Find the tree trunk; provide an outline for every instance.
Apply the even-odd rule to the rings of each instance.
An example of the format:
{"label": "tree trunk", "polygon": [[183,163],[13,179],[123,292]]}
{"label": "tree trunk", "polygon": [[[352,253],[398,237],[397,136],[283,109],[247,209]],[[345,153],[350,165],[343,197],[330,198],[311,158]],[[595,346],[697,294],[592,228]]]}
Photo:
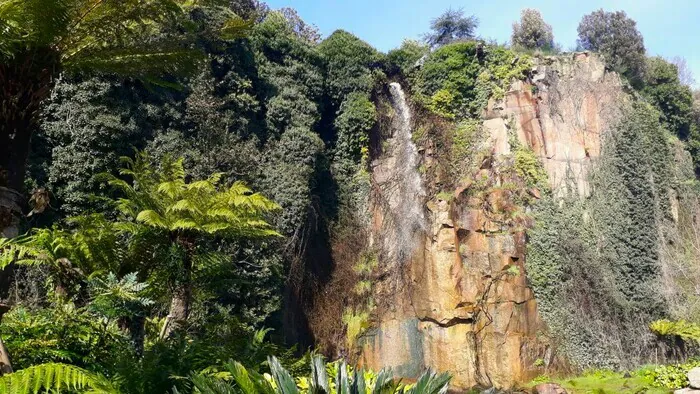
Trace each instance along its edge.
{"label": "tree trunk", "polygon": [[38,126],[38,118],[43,100],[49,95],[53,86],[55,76],[59,70],[59,55],[49,48],[35,48],[18,53],[10,60],[0,64],[0,233],[4,236],[16,235],[21,214],[22,192],[31,136]]}
{"label": "tree trunk", "polygon": [[140,359],[143,355],[144,350],[145,334],[145,325],[146,317],[141,315],[137,315],[130,318],[128,329],[131,341],[137,355]]}
{"label": "tree trunk", "polygon": [[8,351],[1,338],[0,339],[0,375],[3,375],[13,373],[13,369],[10,360]]}
{"label": "tree trunk", "polygon": [[173,291],[169,313],[166,319],[161,335],[161,339],[170,337],[175,332],[185,324],[189,316],[192,299],[192,283],[191,279],[192,271],[192,256],[194,252],[194,242],[190,239],[183,236],[178,236],[176,242],[185,249],[183,260],[183,264],[181,276],[178,280]]}

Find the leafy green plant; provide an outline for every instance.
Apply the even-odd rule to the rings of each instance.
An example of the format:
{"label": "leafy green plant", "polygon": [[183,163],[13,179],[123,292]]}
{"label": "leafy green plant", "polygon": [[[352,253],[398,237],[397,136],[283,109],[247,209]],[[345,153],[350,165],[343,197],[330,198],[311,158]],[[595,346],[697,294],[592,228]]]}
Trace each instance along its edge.
{"label": "leafy green plant", "polygon": [[700,360],[695,359],[682,364],[664,365],[650,368],[643,371],[643,375],[652,381],[652,385],[656,387],[662,387],[670,389],[677,389],[687,387],[689,382],[687,375],[690,369],[700,366]]}
{"label": "leafy green plant", "polygon": [[72,365],[57,363],[48,363],[33,366],[0,377],[0,394],[37,394],[41,392],[56,392],[67,391],[88,392],[96,394],[119,394],[120,392],[110,381],[103,376]]}
{"label": "leafy green plant", "polygon": [[62,296],[69,295],[69,287],[94,271],[116,269],[118,262],[116,250],[117,237],[115,228],[101,215],[92,215],[71,218],[66,221],[68,229],[55,224],[52,228],[36,229],[25,235],[11,239],[0,238],[0,269],[12,263],[20,265],[49,267],[56,293]]}
{"label": "leafy green plant", "polygon": [[213,174],[205,180],[187,181],[182,159],[176,160],[164,159],[159,170],[153,167],[146,153],[139,153],[135,159],[123,158],[126,165],[120,170],[120,175],[132,178],[132,183],[110,174],[103,175],[109,184],[123,193],[125,197],[116,201],[117,208],[126,218],[117,226],[127,233],[140,233],[147,227],[161,234],[182,252],[181,274],[173,292],[169,318],[163,331],[163,336],[167,337],[187,320],[192,302],[192,274],[197,254],[197,238],[203,236],[229,238],[260,238],[279,235],[265,219],[265,215],[278,210],[279,206],[259,193],[255,193],[241,182],[236,182],[228,188],[222,184],[222,173]]}
{"label": "leafy green plant", "polygon": [[92,299],[90,308],[105,316],[112,318],[117,318],[125,316],[130,316],[141,311],[146,307],[152,305],[154,301],[144,296],[145,290],[150,286],[146,283],[138,282],[137,277],[137,273],[130,273],[119,279],[114,273],[110,273],[104,277],[96,276],[90,279],[90,292]]}
{"label": "leafy green plant", "polygon": [[204,394],[236,393],[249,394],[309,394],[313,393],[338,394],[391,394],[395,393],[416,394],[437,394],[446,392],[450,379],[449,373],[437,374],[428,370],[413,385],[404,385],[394,380],[389,370],[383,370],[378,373],[348,367],[346,363],[341,361],[326,364],[321,356],[316,355],[311,358],[311,375],[294,378],[279,362],[275,357],[270,357],[268,363],[272,374],[261,374],[246,368],[238,362],[230,362],[225,365],[225,372],[217,374],[192,374],[190,379],[195,389]]}
{"label": "leafy green plant", "polygon": [[0,331],[11,355],[14,368],[26,368],[36,364],[62,362],[68,362],[95,371],[104,372],[120,357],[129,354],[130,347],[127,336],[119,330],[116,322],[82,308],[78,308],[73,304],[64,304],[45,309],[31,310],[20,307],[15,308],[4,316]]}
{"label": "leafy green plant", "polygon": [[686,341],[691,341],[700,342],[700,325],[690,322],[684,320],[674,321],[663,319],[654,321],[649,326],[650,330],[655,334],[661,337],[679,337]]}

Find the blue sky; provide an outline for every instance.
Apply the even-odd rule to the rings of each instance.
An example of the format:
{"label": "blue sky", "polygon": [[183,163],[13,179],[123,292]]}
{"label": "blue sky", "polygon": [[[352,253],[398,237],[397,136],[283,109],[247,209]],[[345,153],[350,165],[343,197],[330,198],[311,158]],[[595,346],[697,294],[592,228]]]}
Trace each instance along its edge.
{"label": "blue sky", "polygon": [[644,37],[648,54],[667,57],[680,56],[685,58],[696,79],[700,81],[700,0],[590,0],[582,1],[560,0],[407,0],[266,0],[272,8],[294,7],[306,22],[317,25],[324,37],[339,28],[349,31],[383,51],[387,51],[400,45],[404,38],[418,38],[429,29],[430,20],[448,8],[462,8],[468,14],[475,14],[481,20],[478,32],[482,37],[496,39],[501,43],[509,40],[512,22],[518,19],[522,8],[535,8],[541,11],[545,20],[553,26],[556,41],[566,50],[574,46],[577,34],[576,29],[582,16],[596,9],[623,10],[638,23],[638,27]]}

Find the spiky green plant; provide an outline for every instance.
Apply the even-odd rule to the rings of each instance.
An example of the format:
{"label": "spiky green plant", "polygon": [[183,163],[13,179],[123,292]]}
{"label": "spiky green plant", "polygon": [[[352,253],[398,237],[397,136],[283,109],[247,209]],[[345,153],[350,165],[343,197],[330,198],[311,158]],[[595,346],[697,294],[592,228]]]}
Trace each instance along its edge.
{"label": "spiky green plant", "polygon": [[105,377],[72,365],[57,363],[46,363],[37,365],[0,377],[0,394],[35,394],[47,392],[84,392],[98,394],[118,394],[119,390]]}
{"label": "spiky green plant", "polygon": [[120,176],[131,178],[131,183],[112,175],[104,175],[108,183],[120,191],[125,197],[116,201],[117,208],[127,219],[118,225],[124,231],[138,233],[145,227],[161,233],[171,242],[183,251],[180,277],[174,287],[169,316],[163,331],[164,338],[188,318],[192,298],[192,273],[197,254],[197,241],[198,237],[244,238],[253,239],[279,235],[265,219],[266,215],[278,210],[279,206],[259,193],[255,193],[241,182],[236,182],[227,187],[222,183],[222,173],[213,174],[205,180],[187,181],[182,159],[177,160],[165,159],[157,169],[150,162],[146,152],[138,153],[135,159],[123,158],[125,165],[120,171]]}
{"label": "spiky green plant", "polygon": [[[191,70],[202,56],[191,47],[195,36],[188,33],[190,11],[198,7],[220,7],[225,10],[229,2],[222,0],[0,0],[0,80],[4,81],[0,93],[0,147],[0,200],[7,209],[0,210],[0,235],[10,235],[9,228],[15,227],[18,213],[17,192],[21,191],[25,174],[25,166],[32,132],[37,129],[38,116],[42,101],[49,96],[58,75],[63,71],[108,72],[150,80]],[[212,30],[225,37],[236,37],[251,25],[230,12],[229,18],[219,26],[213,26]]]}
{"label": "spiky green plant", "polygon": [[446,393],[451,376],[447,373],[439,374],[428,371],[421,376],[414,385],[404,385],[394,379],[389,370],[382,370],[377,374],[359,369],[351,370],[344,361],[327,364],[321,356],[316,355],[311,358],[311,376],[295,378],[273,357],[268,358],[271,374],[262,375],[254,371],[250,371],[237,362],[230,362],[225,365],[226,372],[217,374],[193,374],[190,379],[196,392],[203,394],[338,394],[390,394],[399,393],[422,394],[439,394]]}

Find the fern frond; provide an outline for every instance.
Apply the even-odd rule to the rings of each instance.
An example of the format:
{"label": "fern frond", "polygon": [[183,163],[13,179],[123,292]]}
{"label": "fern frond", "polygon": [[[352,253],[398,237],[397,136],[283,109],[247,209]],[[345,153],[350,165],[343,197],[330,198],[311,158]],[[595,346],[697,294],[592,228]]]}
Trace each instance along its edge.
{"label": "fern frond", "polygon": [[157,227],[167,229],[170,227],[167,222],[165,218],[153,210],[144,210],[139,213],[136,218],[136,221],[153,227]]}
{"label": "fern frond", "polygon": [[142,78],[154,78],[168,75],[188,73],[195,69],[197,65],[203,58],[202,54],[199,50],[181,49],[175,48],[158,50],[140,49],[97,51],[85,56],[72,56],[63,63],[68,69],[79,72],[100,72]]}
{"label": "fern frond", "polygon": [[163,182],[158,185],[157,191],[163,194],[171,199],[177,199],[184,189],[185,183],[179,179],[175,179],[167,182]]}
{"label": "fern frond", "polygon": [[201,216],[202,212],[199,208],[196,203],[191,200],[187,199],[181,199],[174,204],[168,207],[167,210],[168,213],[186,213],[195,216]]}
{"label": "fern frond", "polygon": [[191,230],[196,229],[200,226],[194,221],[189,219],[179,219],[175,221],[174,221],[171,227],[171,229],[182,230]]}
{"label": "fern frond", "polygon": [[37,394],[41,392],[68,390],[72,391],[89,389],[93,393],[118,393],[117,389],[111,385],[106,378],[83,369],[72,365],[57,363],[38,364],[0,377],[0,394]]}

